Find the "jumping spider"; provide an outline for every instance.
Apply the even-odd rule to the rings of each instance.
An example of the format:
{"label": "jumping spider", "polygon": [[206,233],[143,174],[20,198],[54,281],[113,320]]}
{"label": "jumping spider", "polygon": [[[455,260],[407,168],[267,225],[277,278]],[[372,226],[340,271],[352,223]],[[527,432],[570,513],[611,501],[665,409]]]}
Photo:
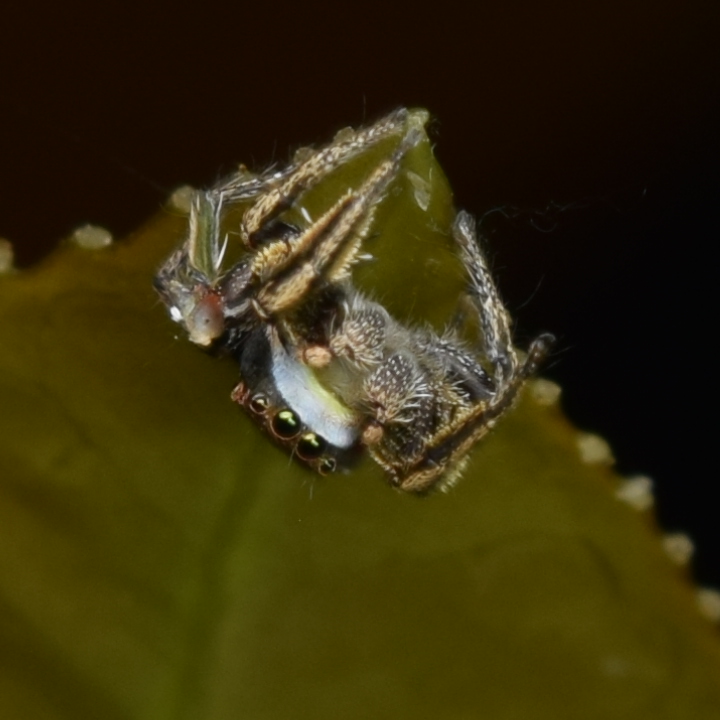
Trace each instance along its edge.
{"label": "jumping spider", "polygon": [[[182,324],[195,344],[233,354],[239,364],[241,380],[231,395],[277,442],[320,474],[330,473],[364,448],[387,473],[392,486],[418,493],[450,486],[462,472],[467,454],[512,404],[519,389],[547,354],[553,337],[545,333],[532,342],[525,358],[520,359],[512,341],[509,316],[500,299],[477,241],[474,219],[459,211],[451,230],[468,279],[466,305],[476,317],[480,338],[472,346],[453,328],[440,335],[428,328],[407,326],[394,319],[383,306],[358,291],[352,283],[352,269],[363,257],[360,249],[370,230],[373,216],[392,182],[402,174],[404,156],[424,138],[425,113],[400,109],[366,129],[340,132],[332,143],[318,151],[303,150],[287,168],[254,176],[243,169],[209,190],[197,194],[192,205],[187,240],[165,261],[154,283],[174,320]],[[324,214],[312,221],[303,204],[307,193],[331,173],[376,144],[392,140],[395,148],[372,167],[360,184],[349,188]],[[228,237],[223,237],[223,221],[243,204],[239,234],[246,252],[237,261],[224,268]],[[285,213],[292,207],[306,220],[304,228],[288,222]]]}

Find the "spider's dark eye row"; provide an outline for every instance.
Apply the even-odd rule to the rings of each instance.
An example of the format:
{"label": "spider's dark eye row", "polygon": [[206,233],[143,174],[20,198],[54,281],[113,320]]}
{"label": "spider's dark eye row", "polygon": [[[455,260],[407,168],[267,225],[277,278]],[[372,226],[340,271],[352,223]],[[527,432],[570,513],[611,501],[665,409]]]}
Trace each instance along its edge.
{"label": "spider's dark eye row", "polygon": [[[336,460],[331,457],[322,457],[328,446],[328,442],[311,430],[300,435],[303,427],[301,419],[294,411],[285,407],[270,417],[269,425],[272,432],[278,439],[289,440],[300,436],[295,446],[295,451],[300,458],[306,461],[313,461],[318,460],[317,469],[323,476],[332,472],[336,469]],[[265,395],[257,394],[251,398],[248,404],[253,413],[260,415],[270,415],[271,403]]]}

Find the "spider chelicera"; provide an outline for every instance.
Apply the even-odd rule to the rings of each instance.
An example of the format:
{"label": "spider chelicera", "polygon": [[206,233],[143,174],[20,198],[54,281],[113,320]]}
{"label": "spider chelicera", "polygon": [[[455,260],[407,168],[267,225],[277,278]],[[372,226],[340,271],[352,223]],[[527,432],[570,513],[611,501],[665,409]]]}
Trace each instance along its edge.
{"label": "spider chelicera", "polygon": [[[358,262],[376,210],[393,182],[402,174],[404,156],[424,138],[425,112],[400,109],[365,129],[341,131],[329,145],[318,150],[303,149],[286,168],[254,175],[243,169],[211,189],[194,194],[187,238],[158,271],[154,282],[173,319],[185,327],[191,341],[203,347],[231,353],[239,363],[241,380],[231,395],[281,446],[322,475],[348,464],[364,448],[386,472],[390,483],[401,490],[420,493],[449,487],[461,474],[469,450],[491,429],[497,419],[510,408],[521,386],[546,356],[554,338],[547,333],[537,337],[522,360],[513,344],[508,312],[501,301],[478,243],[474,220],[467,212],[458,212],[451,231],[467,277],[465,304],[476,317],[480,337],[472,344],[451,328],[441,335],[428,328],[403,324],[353,285],[352,270]],[[393,149],[370,168],[362,180],[345,191],[321,216],[312,220],[302,204],[307,193],[336,170],[377,144],[392,140]],[[245,251],[236,262],[226,263],[227,238],[222,231],[228,217],[241,205],[246,207],[239,220],[239,234]],[[296,209],[305,221],[302,227],[287,221],[286,210]]]}

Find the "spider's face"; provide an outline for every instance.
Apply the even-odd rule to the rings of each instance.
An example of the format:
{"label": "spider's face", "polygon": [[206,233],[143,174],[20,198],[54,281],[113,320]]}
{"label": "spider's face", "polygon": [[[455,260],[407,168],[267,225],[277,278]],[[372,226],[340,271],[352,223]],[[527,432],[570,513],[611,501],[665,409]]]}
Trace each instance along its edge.
{"label": "spider's face", "polygon": [[288,450],[292,455],[322,474],[332,472],[337,466],[347,464],[357,449],[363,417],[342,403],[319,382],[312,369],[285,348],[276,330],[268,326],[258,325],[237,344],[235,352],[240,368],[242,381],[233,391],[232,398],[246,409],[249,413],[277,443]]}

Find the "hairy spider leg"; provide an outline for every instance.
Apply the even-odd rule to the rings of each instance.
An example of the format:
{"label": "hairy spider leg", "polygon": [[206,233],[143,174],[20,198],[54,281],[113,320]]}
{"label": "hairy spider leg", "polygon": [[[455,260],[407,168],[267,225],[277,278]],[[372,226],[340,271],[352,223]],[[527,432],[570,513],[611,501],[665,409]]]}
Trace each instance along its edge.
{"label": "hairy spider leg", "polygon": [[417,129],[408,133],[390,158],[379,164],[358,190],[349,190],[335,205],[298,237],[287,240],[278,240],[259,250],[253,259],[251,272],[260,288],[255,299],[255,310],[263,320],[292,309],[302,302],[320,280],[333,284],[347,278],[353,265],[357,262],[359,249],[370,227],[376,206],[389,185],[398,174],[403,157],[423,137]]}
{"label": "hairy spider leg", "polygon": [[271,185],[274,180],[280,184],[264,193],[259,199],[244,215],[241,226],[241,238],[250,247],[256,246],[256,238],[278,215],[291,206],[300,195],[323,180],[334,170],[354,156],[359,154],[378,142],[403,132],[409,132],[407,128],[408,112],[404,107],[395,111],[371,126],[357,131],[349,129],[342,131],[336,138],[336,142],[312,154],[297,166],[292,166],[292,172],[285,172],[278,180],[271,175],[265,182],[266,186]]}
{"label": "hairy spider leg", "polygon": [[512,340],[510,317],[501,300],[498,291],[478,242],[475,219],[467,211],[459,211],[453,226],[453,236],[460,251],[461,259],[468,275],[468,288],[469,306],[473,308],[478,317],[482,334],[482,351],[493,367],[496,382],[500,389],[516,373],[519,361]]}

